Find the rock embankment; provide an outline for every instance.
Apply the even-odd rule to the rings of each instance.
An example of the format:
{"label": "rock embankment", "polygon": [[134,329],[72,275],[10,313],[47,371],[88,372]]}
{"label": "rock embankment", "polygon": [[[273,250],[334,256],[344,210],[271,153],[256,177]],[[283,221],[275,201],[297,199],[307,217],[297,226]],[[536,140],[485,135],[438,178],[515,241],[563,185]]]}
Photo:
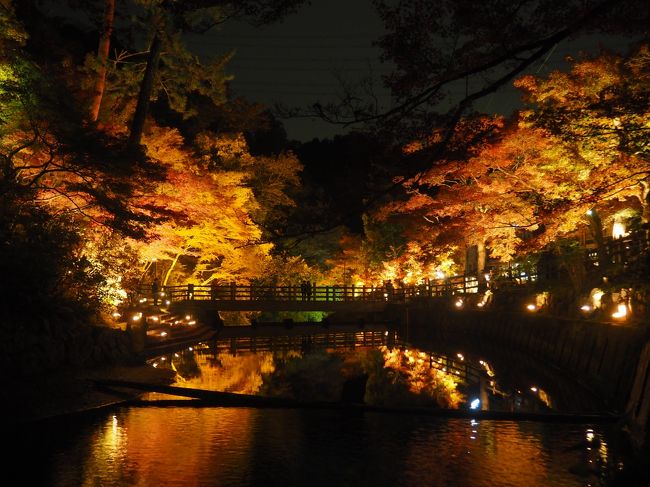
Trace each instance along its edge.
{"label": "rock embankment", "polygon": [[31,375],[66,367],[83,368],[110,365],[131,365],[143,362],[133,350],[131,335],[125,331],[104,326],[95,326],[55,320],[44,319],[39,322],[26,324],[4,323],[0,327],[0,366],[6,375],[15,377]]}

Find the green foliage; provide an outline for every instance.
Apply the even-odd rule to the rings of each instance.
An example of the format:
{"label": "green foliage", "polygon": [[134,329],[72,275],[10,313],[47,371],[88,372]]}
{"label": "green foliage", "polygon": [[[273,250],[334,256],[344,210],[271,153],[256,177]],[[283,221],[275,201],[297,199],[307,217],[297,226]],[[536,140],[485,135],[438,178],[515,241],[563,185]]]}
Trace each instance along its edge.
{"label": "green foliage", "polygon": [[285,320],[289,319],[295,322],[308,322],[319,323],[331,313],[326,312],[316,311],[302,311],[300,312],[262,312],[257,319],[258,322],[282,322]]}

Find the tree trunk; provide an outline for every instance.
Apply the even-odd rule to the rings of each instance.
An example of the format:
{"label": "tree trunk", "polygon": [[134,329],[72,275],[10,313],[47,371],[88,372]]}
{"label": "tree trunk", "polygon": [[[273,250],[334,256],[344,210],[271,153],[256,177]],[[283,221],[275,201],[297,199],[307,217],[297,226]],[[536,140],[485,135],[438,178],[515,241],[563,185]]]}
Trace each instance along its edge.
{"label": "tree trunk", "polygon": [[608,255],[604,240],[602,222],[598,213],[594,210],[590,210],[590,228],[597,246],[598,256],[598,261],[601,272],[604,272],[609,263]]}
{"label": "tree trunk", "polygon": [[97,121],[105,87],[110,43],[113,27],[115,8],[115,0],[105,0],[105,6],[103,30],[100,37],[97,56],[100,66],[95,83],[90,111],[90,119],[93,123]]}
{"label": "tree trunk", "polygon": [[148,111],[149,103],[153,87],[153,83],[158,70],[159,59],[162,45],[160,35],[156,31],[151,43],[144,76],[140,86],[140,90],[136,107],[132,122],[129,140],[130,147],[136,147],[140,145],[145,121]]}
{"label": "tree trunk", "polygon": [[642,207],[642,214],[641,219],[642,223],[647,225],[650,224],[650,182],[644,181],[640,183],[639,199]]}
{"label": "tree trunk", "polygon": [[163,286],[166,286],[170,276],[181,255],[184,253],[184,249],[183,249],[176,254],[165,275],[165,277],[162,283]]}
{"label": "tree trunk", "polygon": [[477,272],[480,277],[485,271],[487,260],[487,254],[486,247],[484,242],[477,243]]}

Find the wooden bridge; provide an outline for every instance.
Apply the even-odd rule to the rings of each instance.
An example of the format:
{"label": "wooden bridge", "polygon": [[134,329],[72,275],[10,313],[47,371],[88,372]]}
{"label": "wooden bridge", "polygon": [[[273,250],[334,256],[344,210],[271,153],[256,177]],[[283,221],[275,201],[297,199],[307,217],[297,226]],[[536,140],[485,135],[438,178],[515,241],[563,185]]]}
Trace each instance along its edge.
{"label": "wooden bridge", "polygon": [[[166,286],[154,293],[149,289],[141,289],[137,294],[138,304],[151,304],[163,306],[174,312],[191,312],[195,310],[220,311],[344,311],[377,312],[383,310],[390,302],[403,303],[416,299],[482,293],[488,288],[488,274],[451,276],[441,279],[429,279],[419,284],[400,287],[385,286],[352,286],[348,285],[308,286],[308,293],[299,285],[277,286],[266,286],[249,284],[203,285],[190,284],[175,286]],[[606,246],[604,260],[613,265],[618,265],[623,268],[633,265],[638,258],[650,249],[650,241],[646,233],[609,241]],[[547,279],[552,272],[548,269],[535,267],[526,269],[518,264],[499,264],[491,263],[489,275],[497,286],[508,285],[520,286],[534,283],[541,279]],[[597,268],[598,258],[596,251],[585,251],[587,270]]]}
{"label": "wooden bridge", "polygon": [[153,304],[168,308],[172,312],[190,312],[198,310],[217,311],[273,311],[380,312],[390,303],[403,303],[419,297],[437,297],[446,295],[474,293],[478,292],[479,283],[476,277],[457,276],[444,280],[431,281],[415,286],[398,287],[382,286],[309,286],[307,291],[299,286],[263,286],[238,284],[205,286],[196,285],[166,286],[154,294],[151,290],[141,289],[137,298],[141,304]]}

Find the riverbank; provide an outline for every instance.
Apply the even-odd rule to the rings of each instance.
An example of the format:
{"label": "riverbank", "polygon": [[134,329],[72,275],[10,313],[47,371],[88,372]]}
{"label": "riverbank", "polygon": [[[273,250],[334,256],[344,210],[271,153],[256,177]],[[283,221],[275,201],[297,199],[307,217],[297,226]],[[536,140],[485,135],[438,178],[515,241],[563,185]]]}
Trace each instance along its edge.
{"label": "riverbank", "polygon": [[124,401],[137,398],[141,393],[137,391],[126,392],[104,391],[96,388],[94,381],[105,379],[117,379],[156,384],[169,384],[173,382],[174,375],[173,371],[156,369],[147,364],[140,365],[117,365],[87,369],[63,369],[24,377],[17,380],[7,380],[0,391],[0,410],[4,418],[11,418],[6,423],[17,428],[22,425],[114,405]]}
{"label": "riverbank", "polygon": [[[12,354],[9,340],[4,343],[5,376],[0,391],[0,411],[10,427],[18,427],[22,425],[115,405],[128,400],[138,399],[142,392],[135,390],[100,390],[94,383],[101,380],[118,380],[163,385],[174,383],[174,371],[157,369],[146,363],[148,358],[169,352],[184,346],[191,345],[214,335],[215,330],[202,324],[168,339],[152,339],[146,341],[144,350],[133,351],[130,334],[119,330],[86,326],[49,325],[22,331],[23,335],[31,337],[32,348],[14,346]],[[24,356],[16,359],[17,351],[24,351]]]}

